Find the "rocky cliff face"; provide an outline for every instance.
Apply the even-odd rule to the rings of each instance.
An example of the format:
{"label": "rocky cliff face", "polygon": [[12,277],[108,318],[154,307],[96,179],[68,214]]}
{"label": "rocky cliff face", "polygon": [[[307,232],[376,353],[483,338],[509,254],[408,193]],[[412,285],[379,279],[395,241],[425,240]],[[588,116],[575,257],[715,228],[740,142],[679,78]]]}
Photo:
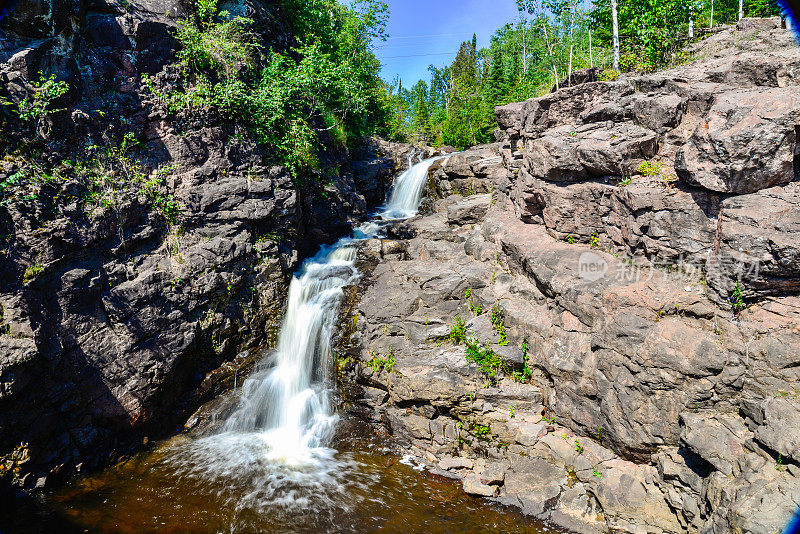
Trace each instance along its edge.
{"label": "rocky cliff face", "polygon": [[799,280],[800,196],[796,172],[800,51],[776,20],[745,20],[699,44],[692,63],[666,72],[577,85],[535,99],[497,109],[501,142],[454,155],[432,171],[431,213],[394,228],[388,240],[367,242],[361,252],[365,265],[374,265],[343,322],[341,369],[355,403],[354,410],[387,427],[431,470],[462,479],[466,492],[499,500],[561,527],[580,532],[780,532],[800,501],[799,404],[800,311]]}
{"label": "rocky cliff face", "polygon": [[[331,183],[299,186],[237,127],[212,114],[170,113],[148,90],[141,75],[151,74],[157,87],[169,87],[177,45],[172,33],[187,11],[179,1],[125,2],[41,0],[18,5],[13,16],[0,21],[0,95],[15,104],[31,96],[41,74],[69,83],[69,89],[52,107],[61,109],[30,126],[4,110],[1,145],[6,149],[34,137],[33,150],[11,152],[0,164],[0,447],[0,479],[28,489],[104,463],[162,432],[176,428],[199,403],[231,385],[274,336],[290,274],[303,256],[339,236],[381,201],[410,148],[369,140],[352,154],[338,154],[343,173]],[[270,3],[243,3],[227,6],[264,23],[264,37],[277,47],[290,38],[277,23]],[[119,180],[95,188],[77,173],[112,150]],[[128,134],[137,144],[129,152],[109,143]],[[168,221],[159,202],[173,202],[179,213]],[[136,173],[145,186],[125,182],[125,170]],[[60,174],[43,174],[49,164],[64,171]]]}

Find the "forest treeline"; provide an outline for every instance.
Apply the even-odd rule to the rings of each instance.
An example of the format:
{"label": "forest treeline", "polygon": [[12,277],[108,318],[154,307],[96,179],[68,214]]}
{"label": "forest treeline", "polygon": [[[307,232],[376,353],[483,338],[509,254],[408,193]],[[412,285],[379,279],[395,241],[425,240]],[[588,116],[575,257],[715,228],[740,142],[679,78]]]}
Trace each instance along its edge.
{"label": "forest treeline", "polygon": [[601,79],[611,79],[626,71],[647,71],[686,60],[680,52],[687,42],[720,25],[738,20],[742,16],[767,16],[781,13],[778,0],[517,0],[518,17],[495,31],[487,47],[479,48],[475,35],[463,42],[453,61],[445,66],[429,65],[430,78],[406,85],[399,79],[386,83],[374,49],[387,38],[388,5],[379,0],[355,0],[346,4],[333,0],[276,0],[277,14],[293,39],[287,47],[263,46],[252,21],[220,11],[218,0],[195,0],[195,16],[181,25],[179,32],[184,81],[179,90],[162,96],[176,113],[196,106],[212,106],[222,111],[224,116],[245,125],[258,142],[271,148],[298,178],[328,174],[325,153],[338,144],[344,146],[371,134],[393,140],[462,148],[490,141],[496,124],[493,111],[496,106],[544,94],[554,86],[571,83],[569,74],[581,68],[599,67]]}
{"label": "forest treeline", "polygon": [[[683,60],[682,46],[718,25],[746,16],[767,16],[781,13],[778,0],[517,0],[519,16],[494,32],[487,47],[479,48],[475,36],[464,41],[451,64],[429,67],[430,78],[409,83],[384,81],[375,50],[387,37],[388,6],[380,0],[274,0],[268,19],[253,20],[225,12],[220,0],[193,0],[194,11],[178,25],[177,37],[180,42],[178,81],[166,86],[144,75],[146,85],[176,115],[215,109],[223,119],[267,149],[299,179],[324,180],[336,172],[337,150],[374,134],[392,140],[465,147],[489,141],[496,126],[493,111],[496,106],[540,95],[563,83],[569,84],[571,71],[598,66],[601,78],[612,79],[625,71],[648,71]],[[32,79],[35,94],[15,105],[0,93],[0,120],[22,132],[14,143],[0,134],[0,152],[40,146],[38,127],[45,117],[57,111],[58,97],[70,89],[66,82],[44,77],[38,82]],[[287,38],[273,39],[279,33]]]}
{"label": "forest treeline", "polygon": [[[541,95],[563,83],[570,84],[570,74],[576,70],[594,67],[600,68],[599,79],[614,79],[622,72],[645,72],[690,60],[681,51],[690,40],[700,38],[716,26],[737,21],[742,16],[762,17],[782,14],[778,0],[579,0],[517,0],[519,18],[496,30],[486,48],[477,48],[475,36],[462,43],[453,63],[443,66],[429,65],[430,79],[407,85],[397,78],[387,88],[393,107],[392,139],[452,146],[461,149],[476,144],[489,142],[496,127],[493,111],[496,106]],[[616,10],[618,47],[615,59],[612,7]]]}

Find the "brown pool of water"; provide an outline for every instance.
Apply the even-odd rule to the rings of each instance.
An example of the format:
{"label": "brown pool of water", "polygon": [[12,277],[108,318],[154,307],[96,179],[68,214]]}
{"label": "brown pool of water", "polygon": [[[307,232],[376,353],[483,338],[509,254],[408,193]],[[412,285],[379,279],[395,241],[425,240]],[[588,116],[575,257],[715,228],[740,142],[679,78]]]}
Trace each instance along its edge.
{"label": "brown pool of water", "polygon": [[221,469],[212,477],[197,474],[212,469],[202,458],[192,466],[186,460],[176,469],[176,451],[195,446],[190,438],[179,436],[96,475],[80,479],[48,498],[49,504],[72,525],[88,532],[113,533],[284,533],[350,532],[381,533],[471,533],[491,532],[539,534],[552,531],[517,512],[464,494],[458,482],[417,470],[401,462],[402,458],[375,440],[347,440],[337,443],[331,467],[321,475],[311,468],[308,480],[258,462],[250,462],[241,469]]}

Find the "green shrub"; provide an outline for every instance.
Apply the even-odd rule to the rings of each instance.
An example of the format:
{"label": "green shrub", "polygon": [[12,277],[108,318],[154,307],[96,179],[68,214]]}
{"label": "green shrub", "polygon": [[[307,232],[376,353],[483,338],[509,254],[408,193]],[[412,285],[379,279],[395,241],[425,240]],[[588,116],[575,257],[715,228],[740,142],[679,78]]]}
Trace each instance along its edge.
{"label": "green shrub", "polygon": [[473,433],[480,439],[486,439],[490,433],[490,427],[487,425],[473,424],[472,429]]}
{"label": "green shrub", "polygon": [[737,282],[732,292],[731,297],[731,303],[735,314],[738,314],[745,309],[745,304],[743,298],[741,286],[739,282]]}
{"label": "green shrub", "polygon": [[35,263],[26,267],[23,278],[23,282],[27,283],[32,280],[40,273],[43,271],[43,267],[40,263]]}
{"label": "green shrub", "polygon": [[380,357],[373,354],[373,357],[367,362],[367,366],[373,369],[374,372],[380,372],[381,370],[385,370],[390,373],[394,371],[395,361],[394,356],[390,350],[385,357]]}
{"label": "green shrub", "polygon": [[641,162],[637,168],[637,170],[641,175],[646,176],[657,176],[661,175],[663,171],[661,162],[659,163],[648,161]]}
{"label": "green shrub", "polygon": [[19,103],[19,115],[22,120],[38,123],[47,114],[62,110],[54,109],[50,109],[52,102],[69,91],[69,86],[67,82],[61,81],[56,81],[54,74],[47,78],[41,75],[38,83],[31,82],[35,90],[33,96],[24,100]]}
{"label": "green shrub", "polygon": [[505,367],[502,361],[491,348],[482,346],[475,340],[467,341],[466,357],[467,361],[475,363],[479,366],[484,375],[490,378],[494,378],[498,372],[503,370]]}
{"label": "green shrub", "polygon": [[620,75],[619,71],[612,69],[606,69],[601,71],[598,77],[598,81],[614,81],[618,79]]}
{"label": "green shrub", "polygon": [[[177,36],[182,46],[178,55],[185,70],[181,87],[165,95],[149,78],[143,79],[149,88],[175,114],[195,107],[218,109],[225,118],[246,125],[257,142],[270,148],[276,157],[289,168],[296,180],[321,169],[323,145],[331,139],[344,143],[352,138],[374,133],[386,124],[389,114],[386,91],[379,75],[379,63],[372,52],[372,38],[382,36],[386,18],[386,6],[372,0],[357,2],[351,9],[331,0],[281,0],[285,23],[293,31],[297,45],[289,51],[260,50],[250,29],[253,21],[224,12],[217,13],[217,0],[196,0],[194,17],[180,24]],[[256,64],[255,55],[261,55],[261,61]]]}
{"label": "green shrub", "polygon": [[467,332],[465,323],[460,315],[456,315],[454,324],[451,327],[449,338],[451,342],[457,345],[462,343],[466,341],[466,336]]}
{"label": "green shrub", "polygon": [[499,304],[496,304],[491,308],[490,321],[495,332],[499,336],[498,343],[501,345],[506,345],[510,342],[507,338],[504,322],[504,311]]}

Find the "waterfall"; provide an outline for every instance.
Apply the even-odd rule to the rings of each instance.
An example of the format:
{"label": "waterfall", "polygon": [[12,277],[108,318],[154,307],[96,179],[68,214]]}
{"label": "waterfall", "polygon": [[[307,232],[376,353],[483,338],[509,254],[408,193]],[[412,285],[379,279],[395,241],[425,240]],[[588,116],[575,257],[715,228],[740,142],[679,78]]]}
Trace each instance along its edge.
{"label": "waterfall", "polygon": [[372,220],[355,229],[352,237],[343,238],[331,246],[322,248],[316,256],[305,261],[291,281],[286,312],[281,327],[276,350],[264,358],[255,371],[243,384],[239,404],[216,434],[193,442],[174,451],[170,458],[171,465],[189,475],[217,481],[235,479],[253,486],[247,496],[258,506],[279,503],[283,505],[298,498],[298,488],[313,488],[317,496],[324,491],[320,488],[338,484],[349,468],[335,461],[335,451],[326,446],[331,439],[337,418],[329,398],[334,384],[331,376],[334,366],[331,342],[336,325],[344,287],[356,283],[359,277],[355,264],[358,241],[376,236],[388,222],[416,215],[430,166],[438,157],[412,165],[395,180],[387,206]]}
{"label": "waterfall", "polygon": [[409,158],[409,168],[396,179],[391,196],[386,206],[383,216],[389,219],[407,218],[416,215],[427,179],[430,166],[441,157],[427,159],[415,165],[411,165],[413,154]]}

